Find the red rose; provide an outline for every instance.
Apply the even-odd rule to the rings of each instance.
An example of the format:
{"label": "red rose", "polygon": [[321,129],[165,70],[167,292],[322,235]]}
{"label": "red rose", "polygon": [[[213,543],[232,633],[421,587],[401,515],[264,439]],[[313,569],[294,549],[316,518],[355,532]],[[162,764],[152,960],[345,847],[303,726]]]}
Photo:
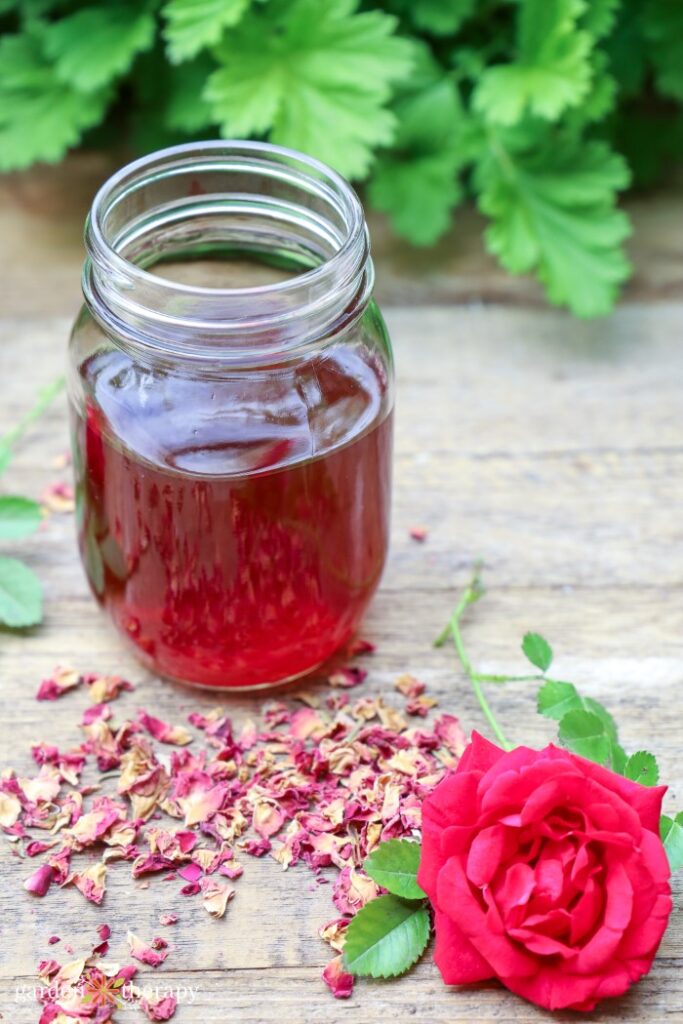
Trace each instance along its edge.
{"label": "red rose", "polygon": [[591,1010],[601,998],[618,995],[649,971],[671,911],[668,860],[659,836],[660,806],[666,787],[648,788],[552,745],[539,752],[522,746],[507,753],[475,733],[455,772],[441,782],[423,804],[423,850],[417,879],[434,906],[436,938],[435,960],[446,984],[466,984],[496,977],[514,992],[547,1009]]}

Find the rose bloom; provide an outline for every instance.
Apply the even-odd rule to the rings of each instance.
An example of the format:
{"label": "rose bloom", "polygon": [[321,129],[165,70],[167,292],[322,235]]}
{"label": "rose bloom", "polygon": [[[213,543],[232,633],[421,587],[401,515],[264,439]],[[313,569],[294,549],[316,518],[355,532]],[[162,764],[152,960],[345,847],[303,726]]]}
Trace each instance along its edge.
{"label": "rose bloom", "polygon": [[666,787],[646,787],[552,745],[539,752],[522,746],[506,753],[475,732],[454,773],[442,780],[423,805],[423,843],[418,879],[434,907],[436,939],[435,960],[446,984],[465,984],[496,978],[514,992],[547,1009],[591,1010],[603,997],[619,995],[649,971],[671,911],[669,864],[659,834],[660,806]]}

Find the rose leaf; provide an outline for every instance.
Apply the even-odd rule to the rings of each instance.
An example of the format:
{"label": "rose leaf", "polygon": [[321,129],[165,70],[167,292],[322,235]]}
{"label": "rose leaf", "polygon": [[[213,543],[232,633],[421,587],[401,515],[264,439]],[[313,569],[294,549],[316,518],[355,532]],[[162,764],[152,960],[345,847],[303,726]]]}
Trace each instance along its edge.
{"label": "rose leaf", "polygon": [[553,652],[551,646],[543,637],[536,633],[529,632],[523,637],[522,649],[529,662],[543,672],[547,671],[551,664],[553,659]]}
{"label": "rose leaf", "polygon": [[418,959],[427,945],[430,931],[429,913],[423,903],[407,901],[394,895],[383,895],[367,903],[352,920],[347,931],[344,952],[344,966],[351,974],[383,978],[397,976],[408,970]]}
{"label": "rose leaf", "polygon": [[394,894],[407,899],[423,899],[426,895],[417,882],[416,877],[420,859],[420,844],[409,840],[393,839],[380,844],[365,861],[363,866],[365,871],[376,883]]}
{"label": "rose leaf", "polygon": [[629,758],[625,766],[624,775],[629,779],[640,783],[646,786],[652,786],[656,785],[659,779],[659,771],[656,759],[651,753],[644,751],[638,751]]}
{"label": "rose leaf", "polygon": [[660,830],[662,841],[670,863],[671,871],[675,872],[683,868],[683,811],[674,818],[664,815],[660,818]]}
{"label": "rose leaf", "polygon": [[568,712],[561,720],[559,728],[559,740],[562,745],[574,753],[587,759],[600,764],[606,764],[610,759],[612,742],[600,717],[592,711],[577,709]]}

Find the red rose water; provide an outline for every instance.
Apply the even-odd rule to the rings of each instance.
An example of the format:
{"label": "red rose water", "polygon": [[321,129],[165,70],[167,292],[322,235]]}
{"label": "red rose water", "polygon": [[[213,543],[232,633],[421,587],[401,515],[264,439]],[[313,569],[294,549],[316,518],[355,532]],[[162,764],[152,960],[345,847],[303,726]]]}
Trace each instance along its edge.
{"label": "red rose water", "polygon": [[321,663],[352,635],[379,581],[388,545],[392,424],[383,372],[371,353],[360,347],[325,349],[299,368],[230,379],[199,379],[141,366],[119,350],[97,353],[80,370],[88,378],[90,395],[85,418],[74,414],[74,442],[81,551],[93,592],[148,665],[163,675],[210,686],[251,687],[294,678]]}

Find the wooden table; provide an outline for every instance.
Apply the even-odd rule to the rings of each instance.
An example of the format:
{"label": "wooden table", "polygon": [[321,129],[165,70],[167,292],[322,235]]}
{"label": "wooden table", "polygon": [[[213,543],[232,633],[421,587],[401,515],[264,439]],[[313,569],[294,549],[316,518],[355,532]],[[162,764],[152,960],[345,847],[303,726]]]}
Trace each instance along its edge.
{"label": "wooden table", "polygon": [[[393,253],[381,232],[380,290],[390,299],[401,293],[400,280],[424,281],[410,308],[391,305],[386,312],[395,342],[399,382],[393,548],[384,581],[364,631],[378,646],[364,692],[391,694],[394,677],[407,669],[425,681],[443,710],[458,714],[467,728],[485,724],[451,652],[431,647],[477,557],[484,560],[489,595],[472,613],[465,632],[473,655],[488,672],[519,669],[519,638],[532,627],[555,643],[559,677],[571,679],[615,712],[627,750],[646,745],[657,752],[664,778],[670,782],[669,809],[683,808],[681,725],[683,670],[683,302],[679,286],[683,258],[661,242],[641,209],[643,246],[658,258],[637,274],[635,292],[611,319],[584,325],[540,306],[535,287],[500,277],[473,248],[452,257],[454,275],[462,265],[471,296],[504,298],[503,304],[460,303],[463,275],[451,287],[427,256],[410,274],[403,247]],[[35,1003],[17,998],[17,986],[34,986],[36,962],[48,954],[47,938],[55,932],[79,946],[91,946],[96,925],[106,919],[114,928],[112,955],[126,963],[125,930],[156,935],[158,914],[176,902],[182,915],[161,980],[198,989],[195,1002],[178,1010],[178,1024],[232,1020],[256,1024],[413,1018],[425,1024],[463,1020],[527,1022],[549,1018],[492,983],[458,992],[445,988],[429,958],[398,984],[360,981],[348,1002],[333,1001],[319,978],[330,951],[317,938],[317,927],[334,915],[327,886],[313,892],[305,869],[282,873],[272,861],[249,859],[226,918],[218,922],[158,884],[134,891],[127,870],[111,871],[104,911],[94,907],[72,888],[33,900],[20,889],[28,868],[0,845],[0,1011],[11,1024],[33,1024],[39,1016]],[[30,742],[48,738],[62,747],[78,742],[76,722],[84,698],[71,695],[51,705],[35,702],[36,685],[58,663],[128,675],[138,686],[115,706],[119,717],[142,706],[179,722],[191,707],[209,707],[212,699],[151,678],[125,653],[88,595],[76,552],[72,516],[53,514],[37,537],[15,546],[45,581],[46,622],[27,634],[0,633],[2,763],[28,773]],[[6,180],[0,191],[0,233],[4,286],[0,292],[0,357],[3,385],[0,432],[12,424],[62,368],[70,315],[77,304],[80,220],[93,184],[103,173],[96,158],[71,171]],[[677,908],[653,971],[629,996],[605,1006],[592,1020],[683,1021],[683,884],[675,883]],[[64,402],[59,400],[23,442],[2,489],[37,496],[61,474],[51,463],[67,446]],[[490,695],[508,736],[541,745],[553,732],[534,712],[533,688],[520,682]],[[236,719],[258,709],[257,698],[229,700]],[[417,523],[429,528],[426,543],[415,543],[407,533]],[[138,1010],[125,1010],[121,1020],[141,1019]],[[652,217],[667,220],[657,202]]]}

